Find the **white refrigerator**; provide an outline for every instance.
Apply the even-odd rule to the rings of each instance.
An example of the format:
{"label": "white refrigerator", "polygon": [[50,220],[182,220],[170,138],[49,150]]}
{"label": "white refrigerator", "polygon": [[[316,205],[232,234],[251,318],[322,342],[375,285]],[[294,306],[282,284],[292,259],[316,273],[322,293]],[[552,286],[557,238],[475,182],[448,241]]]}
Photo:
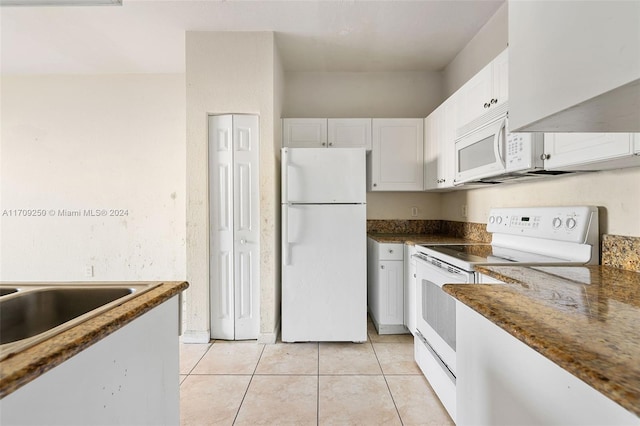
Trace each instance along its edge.
{"label": "white refrigerator", "polygon": [[365,150],[361,148],[282,148],[282,169],[282,342],[322,341],[344,341],[363,342],[367,340],[366,231],[366,189]]}

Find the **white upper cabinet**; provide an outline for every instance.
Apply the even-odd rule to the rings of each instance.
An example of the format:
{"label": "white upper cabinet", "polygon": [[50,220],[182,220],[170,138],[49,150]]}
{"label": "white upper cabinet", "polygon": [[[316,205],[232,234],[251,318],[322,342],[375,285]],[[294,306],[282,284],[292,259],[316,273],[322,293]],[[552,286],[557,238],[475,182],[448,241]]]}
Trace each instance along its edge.
{"label": "white upper cabinet", "polygon": [[369,118],[353,118],[349,119],[328,119],[328,147],[347,147],[351,148],[358,147],[366,148],[367,150],[371,150],[372,127],[372,120]]}
{"label": "white upper cabinet", "polygon": [[347,147],[351,148],[358,147],[362,147],[370,151],[371,148],[371,119],[367,118],[361,119],[325,119],[288,118],[283,120],[283,134],[282,143],[283,147],[300,147],[309,148],[332,147],[338,148]]}
{"label": "white upper cabinet", "polygon": [[430,114],[425,120],[425,150],[424,173],[425,178],[424,185],[424,190],[444,189],[453,187],[454,167],[454,157],[453,152],[454,148],[457,118],[457,105],[455,97],[451,97]]}
{"label": "white upper cabinet", "polygon": [[283,119],[283,136],[282,143],[283,147],[300,147],[313,148],[326,147],[327,143],[327,119],[303,118],[305,119]]}
{"label": "white upper cabinet", "polygon": [[424,119],[372,119],[373,135],[372,152],[367,156],[368,190],[373,191],[422,191],[424,184],[424,140],[423,135]]}
{"label": "white upper cabinet", "polygon": [[496,108],[508,101],[508,49],[505,50],[460,88],[456,93],[458,105],[457,112],[457,122],[460,127],[468,124],[488,112]]}
{"label": "white upper cabinet", "polygon": [[640,1],[509,1],[508,9],[510,125],[511,131],[578,132],[640,132]]}
{"label": "white upper cabinet", "polygon": [[640,138],[640,134],[618,133],[546,133],[544,141],[545,170],[582,170],[586,171],[595,170],[602,170],[627,167],[640,166],[640,155],[634,155]]}

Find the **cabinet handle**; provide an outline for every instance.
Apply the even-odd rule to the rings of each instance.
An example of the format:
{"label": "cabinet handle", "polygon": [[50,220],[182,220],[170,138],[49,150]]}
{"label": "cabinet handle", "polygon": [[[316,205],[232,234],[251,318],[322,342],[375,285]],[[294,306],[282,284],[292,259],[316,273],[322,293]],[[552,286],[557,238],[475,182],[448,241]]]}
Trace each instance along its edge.
{"label": "cabinet handle", "polygon": [[375,183],[372,185],[375,187],[378,185]]}
{"label": "cabinet handle", "polygon": [[391,249],[389,249],[389,253],[393,253],[393,250]]}
{"label": "cabinet handle", "polygon": [[484,108],[486,109],[490,107],[490,103],[484,103]]}
{"label": "cabinet handle", "polygon": [[384,269],[384,265],[381,265],[381,269]]}
{"label": "cabinet handle", "polygon": [[493,104],[497,104],[497,100],[498,101],[496,98],[492,98],[494,99],[491,99],[490,103]]}
{"label": "cabinet handle", "polygon": [[326,146],[326,143],[324,142],[320,145],[325,146]]}
{"label": "cabinet handle", "polygon": [[413,276],[415,278],[418,276],[414,273]]}
{"label": "cabinet handle", "polygon": [[333,143],[329,142],[329,146],[333,146]]}
{"label": "cabinet handle", "polygon": [[540,157],[541,160],[546,160],[550,159],[550,154],[541,154]]}

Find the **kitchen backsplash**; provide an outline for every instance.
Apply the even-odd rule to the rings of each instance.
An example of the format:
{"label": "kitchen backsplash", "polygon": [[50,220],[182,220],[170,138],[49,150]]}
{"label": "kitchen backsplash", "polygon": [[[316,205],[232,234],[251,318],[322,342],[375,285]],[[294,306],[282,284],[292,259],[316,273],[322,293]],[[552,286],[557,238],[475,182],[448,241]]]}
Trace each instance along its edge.
{"label": "kitchen backsplash", "polygon": [[491,234],[486,232],[486,224],[480,223],[463,222],[436,220],[367,220],[367,233],[395,234],[428,234],[445,235],[464,238],[482,242],[491,242]]}
{"label": "kitchen backsplash", "polygon": [[487,224],[482,223],[447,221],[442,221],[442,225],[441,232],[446,235],[464,238],[481,242],[490,243],[492,239],[491,234],[486,231]]}
{"label": "kitchen backsplash", "polygon": [[367,232],[370,233],[393,234],[441,234],[441,220],[367,220]]}
{"label": "kitchen backsplash", "polygon": [[632,271],[640,272],[640,237],[634,237],[603,234],[602,238],[601,249],[601,264]]}

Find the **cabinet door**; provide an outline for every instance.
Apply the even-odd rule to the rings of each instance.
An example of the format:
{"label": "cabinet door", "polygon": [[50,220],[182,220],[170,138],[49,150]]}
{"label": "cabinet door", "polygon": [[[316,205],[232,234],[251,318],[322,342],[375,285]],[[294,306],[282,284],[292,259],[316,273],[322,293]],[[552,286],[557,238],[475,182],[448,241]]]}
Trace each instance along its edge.
{"label": "cabinet door", "polygon": [[404,325],[404,302],[403,261],[392,260],[394,261],[380,261],[378,264],[379,290],[380,288],[379,299],[379,314],[378,323],[386,325]]}
{"label": "cabinet door", "polygon": [[440,152],[440,117],[443,110],[440,106],[430,114],[425,120],[424,130],[425,136],[424,177],[424,189],[427,190],[437,189],[439,186],[439,174]]}
{"label": "cabinet door", "polygon": [[508,49],[506,49],[492,61],[492,102],[494,99],[496,103],[492,103],[491,108],[493,108],[507,102],[508,98]]}
{"label": "cabinet door", "polygon": [[458,115],[457,120],[460,126],[466,125],[486,112],[491,106],[493,81],[492,64],[490,63],[467,82],[457,93],[459,101]]}
{"label": "cabinet door", "polygon": [[365,119],[328,119],[328,146],[337,148],[348,147],[361,147],[371,151],[371,137],[372,133],[371,124],[371,119],[363,118]]}
{"label": "cabinet door", "polygon": [[283,128],[282,147],[297,147],[318,148],[327,146],[327,119],[303,119],[292,118],[288,119],[283,119]]}
{"label": "cabinet door", "polygon": [[456,94],[458,101],[457,115],[458,127],[467,125],[474,120],[493,109],[508,101],[508,50],[506,49],[468,81]]}
{"label": "cabinet door", "polygon": [[599,170],[620,167],[619,160],[630,158],[633,154],[633,135],[626,133],[554,133],[545,135],[544,141],[545,163],[545,169],[550,170]]}
{"label": "cabinet door", "polygon": [[369,166],[369,190],[376,191],[422,191],[424,183],[423,153],[424,149],[423,131],[424,119],[373,119],[373,138],[372,153],[368,156]]}
{"label": "cabinet door", "polygon": [[455,139],[457,119],[457,109],[456,98],[452,97],[431,113],[425,120],[425,190],[451,188],[453,184],[454,171],[453,154]]}
{"label": "cabinet door", "polygon": [[438,188],[452,188],[455,174],[454,154],[456,133],[458,123],[457,118],[457,111],[459,104],[456,97],[452,97],[447,100],[444,105],[444,113],[442,118],[442,125],[440,126],[439,141],[439,148],[438,175],[439,177]]}

